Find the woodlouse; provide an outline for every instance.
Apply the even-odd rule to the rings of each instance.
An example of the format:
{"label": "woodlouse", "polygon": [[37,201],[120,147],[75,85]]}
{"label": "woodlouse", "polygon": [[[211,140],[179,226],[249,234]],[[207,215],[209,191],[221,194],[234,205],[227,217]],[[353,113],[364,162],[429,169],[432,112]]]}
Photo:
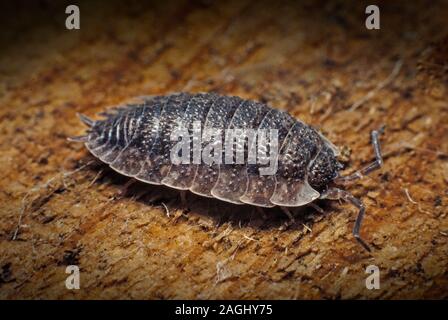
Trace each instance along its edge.
{"label": "woodlouse", "polygon": [[[358,208],[359,212],[353,230],[353,235],[366,249],[371,250],[361,238],[359,232],[365,209],[362,202],[346,191],[335,187],[336,184],[342,184],[359,178],[381,167],[382,161],[378,136],[380,131],[372,131],[371,135],[376,158],[374,162],[362,169],[348,176],[342,176],[338,173],[343,167],[337,160],[338,150],[332,143],[316,130],[286,113],[269,107],[266,104],[233,96],[223,96],[213,93],[178,93],[164,96],[142,97],[138,102],[113,109],[101,114],[105,118],[95,121],[80,114],[80,118],[89,128],[87,134],[69,140],[83,142],[90,152],[121,174],[152,184],[163,185],[182,190],[189,190],[197,194],[239,204],[249,204],[261,207],[272,207],[278,205],[293,219],[287,208],[306,205],[317,199],[340,199],[350,202]],[[246,163],[240,164],[173,164],[170,158],[170,152],[173,146],[170,134],[179,123],[191,129],[191,124],[197,120],[206,128],[226,129],[230,128],[259,129],[277,129],[279,150],[277,159],[278,169],[274,175],[259,175],[259,165]]]}

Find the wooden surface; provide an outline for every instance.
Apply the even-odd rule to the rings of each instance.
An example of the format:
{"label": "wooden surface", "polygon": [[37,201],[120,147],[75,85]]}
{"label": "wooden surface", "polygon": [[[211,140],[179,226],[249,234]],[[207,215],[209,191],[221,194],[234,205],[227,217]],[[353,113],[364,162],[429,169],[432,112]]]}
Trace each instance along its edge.
{"label": "wooden surface", "polygon": [[[12,299],[23,298],[138,298],[147,299],[168,298],[297,299],[308,298],[448,298],[448,162],[448,110],[447,97],[448,33],[446,21],[447,3],[403,5],[395,1],[381,3],[381,31],[369,31],[364,28],[365,3],[305,1],[299,5],[287,2],[255,1],[212,2],[208,1],[157,3],[143,6],[136,1],[80,2],[81,30],[69,31],[64,28],[65,6],[44,1],[32,5],[18,0],[2,11],[0,64],[0,298]],[[264,101],[318,128],[344,150],[348,173],[372,160],[373,153],[369,140],[369,131],[386,124],[385,134],[381,137],[385,158],[384,169],[347,188],[368,206],[362,234],[374,249],[369,254],[352,239],[351,230],[356,214],[353,206],[336,202],[321,202],[325,215],[309,207],[297,212],[297,223],[285,231],[278,230],[286,218],[277,209],[266,211],[266,220],[250,206],[234,206],[189,195],[188,208],[182,207],[178,193],[137,183],[124,197],[119,193],[127,179],[96,163],[82,145],[67,142],[66,137],[81,134],[85,128],[74,115],[79,111],[93,117],[97,112],[135,96],[182,91],[213,91]],[[65,289],[66,265],[78,264],[81,270],[81,290],[72,291]],[[367,291],[365,268],[373,264],[381,269],[381,289]]]}

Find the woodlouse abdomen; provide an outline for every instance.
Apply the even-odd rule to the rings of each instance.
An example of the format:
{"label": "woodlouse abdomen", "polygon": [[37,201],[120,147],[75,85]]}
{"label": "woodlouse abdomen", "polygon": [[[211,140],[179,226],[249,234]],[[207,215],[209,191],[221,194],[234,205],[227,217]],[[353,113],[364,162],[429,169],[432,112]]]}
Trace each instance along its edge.
{"label": "woodlouse abdomen", "polygon": [[[320,196],[320,192],[337,174],[340,166],[335,157],[335,147],[315,130],[302,122],[296,120],[286,113],[269,107],[265,104],[232,96],[222,96],[211,93],[190,94],[181,93],[172,95],[143,98],[141,103],[128,105],[103,114],[106,118],[94,122],[86,138],[85,144],[92,154],[111,166],[115,170],[123,174],[151,184],[162,184],[178,189],[191,191],[200,195],[239,204],[245,203],[262,207],[283,206],[299,206],[309,203]],[[278,133],[278,171],[272,175],[259,175],[259,165],[246,163],[240,164],[215,163],[209,164],[173,164],[170,158],[173,142],[170,138],[172,131],[182,125],[191,130],[194,121],[199,121],[204,129],[211,128],[222,130],[231,129],[276,129]]]}
{"label": "woodlouse abdomen", "polygon": [[[80,115],[82,121],[90,127],[86,136],[71,139],[84,142],[90,152],[121,174],[152,184],[163,185],[182,190],[187,190],[206,197],[211,197],[237,204],[247,204],[263,207],[296,207],[305,205],[317,199],[341,199],[350,202],[358,208],[359,212],[353,231],[354,236],[365,248],[370,249],[358,235],[364,212],[364,204],[349,193],[341,189],[335,188],[332,184],[351,181],[381,167],[382,163],[377,131],[371,132],[376,158],[375,162],[349,176],[341,177],[339,173],[343,166],[337,161],[338,150],[332,143],[316,130],[286,113],[269,107],[266,104],[233,96],[223,96],[213,93],[179,93],[164,96],[144,97],[135,103],[113,109],[101,114],[105,118],[95,121]],[[275,129],[277,146],[275,157],[277,171],[267,175],[261,174],[261,164],[248,162],[236,163],[217,162],[203,163],[173,163],[171,153],[176,142],[172,140],[172,132],[185,127],[190,134],[194,123],[199,123],[205,131],[209,129],[221,131],[237,129],[258,131]],[[243,139],[239,146],[247,154],[252,144]],[[264,148],[272,150],[274,145],[270,140]],[[220,138],[214,138],[213,142],[220,142]],[[201,142],[202,149],[208,148]]]}

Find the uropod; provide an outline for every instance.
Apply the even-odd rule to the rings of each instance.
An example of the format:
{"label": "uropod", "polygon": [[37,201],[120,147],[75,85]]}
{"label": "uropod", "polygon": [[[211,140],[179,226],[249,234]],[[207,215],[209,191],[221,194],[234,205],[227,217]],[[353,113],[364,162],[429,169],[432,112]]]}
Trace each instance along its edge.
{"label": "uropod", "polygon": [[[376,159],[372,163],[350,175],[345,176],[339,175],[344,166],[337,160],[338,149],[318,131],[285,112],[270,107],[263,103],[232,96],[224,96],[213,93],[176,93],[171,95],[142,97],[132,103],[114,108],[100,114],[102,118],[96,121],[79,114],[80,120],[90,128],[85,135],[68,139],[83,143],[91,153],[119,173],[150,184],[162,185],[181,190],[187,190],[205,197],[210,197],[237,204],[248,204],[260,207],[280,206],[293,219],[287,208],[307,205],[318,199],[344,200],[359,208],[353,231],[353,235],[364,248],[371,251],[359,234],[365,211],[364,203],[348,192],[338,187],[360,178],[381,167],[382,161],[379,140],[380,131],[371,131],[371,138]],[[183,152],[172,152],[179,144],[178,135],[173,139],[173,133],[184,132],[191,138],[187,146],[196,145],[214,155],[206,162],[201,154],[189,149],[186,153],[197,161],[173,161],[173,155]],[[267,153],[275,161],[275,170],[268,174],[261,173],[265,166],[261,160],[266,160]],[[261,134],[250,136],[247,132],[270,132],[276,135]],[[242,161],[236,161],[236,150],[243,152]],[[198,137],[207,139],[194,139],[198,124],[202,132]],[[230,144],[226,140],[229,131],[234,134]],[[249,154],[255,154],[255,161],[251,161]],[[233,149],[228,154],[230,145]]]}

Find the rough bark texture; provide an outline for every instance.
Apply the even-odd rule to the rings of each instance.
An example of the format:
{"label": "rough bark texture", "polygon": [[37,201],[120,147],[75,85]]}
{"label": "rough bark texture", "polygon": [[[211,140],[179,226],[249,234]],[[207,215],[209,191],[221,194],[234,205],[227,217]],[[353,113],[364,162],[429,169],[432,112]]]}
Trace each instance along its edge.
{"label": "rough bark texture", "polygon": [[[274,298],[448,298],[448,162],[448,107],[447,103],[448,57],[447,2],[381,3],[381,31],[367,31],[364,26],[366,3],[304,1],[299,5],[287,2],[256,1],[212,2],[205,1],[158,3],[143,6],[139,1],[80,2],[81,30],[66,31],[64,3],[14,1],[2,10],[0,69],[0,298],[83,298],[228,298],[241,299]],[[119,193],[127,179],[96,163],[81,144],[67,142],[66,137],[81,134],[85,128],[74,115],[78,111],[94,117],[97,112],[135,96],[183,91],[213,91],[264,101],[321,129],[335,144],[344,147],[348,173],[372,160],[373,153],[369,140],[369,131],[386,124],[385,134],[381,137],[385,158],[384,169],[346,188],[365,202],[367,211],[362,234],[374,249],[370,254],[354,241],[351,231],[356,213],[351,205],[335,202],[319,202],[325,211],[323,215],[308,207],[297,212],[297,222],[287,230],[279,230],[286,217],[277,209],[267,210],[265,218],[250,206],[234,206],[188,194],[186,207],[182,206],[178,192],[137,183],[124,196]],[[78,264],[81,271],[81,290],[66,290],[66,265]],[[366,290],[366,267],[373,264],[381,270],[381,289]]]}

